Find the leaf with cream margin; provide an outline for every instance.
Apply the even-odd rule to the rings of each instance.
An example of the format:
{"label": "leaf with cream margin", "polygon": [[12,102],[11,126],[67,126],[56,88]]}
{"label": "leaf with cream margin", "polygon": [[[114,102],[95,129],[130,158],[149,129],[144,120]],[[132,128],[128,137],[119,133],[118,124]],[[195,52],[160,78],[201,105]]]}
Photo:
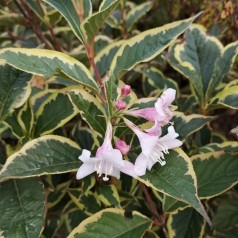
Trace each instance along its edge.
{"label": "leaf with cream margin", "polygon": [[68,96],[63,94],[64,93],[56,92],[47,98],[40,106],[36,114],[35,136],[38,137],[41,135],[45,135],[50,133],[56,129],[62,126],[73,118],[77,113],[77,112],[73,106]]}
{"label": "leaf with cream margin", "polygon": [[167,222],[167,226],[169,237],[170,238],[183,238],[187,237],[198,238],[204,237],[205,222],[203,218],[192,208],[186,208],[186,209],[175,214],[170,215],[168,220]]}
{"label": "leaf with cream margin", "polygon": [[30,84],[32,77],[32,75],[21,71],[3,62],[0,62],[0,122],[7,118],[14,110],[16,108],[18,108],[22,106],[26,101],[30,95],[31,91],[31,87]]}
{"label": "leaf with cream margin", "polygon": [[225,87],[223,90],[218,93],[211,99],[210,104],[210,108],[207,108],[211,110],[215,108],[224,108],[224,107],[233,109],[237,110],[238,108],[238,87],[237,85],[235,86]]}
{"label": "leaf with cream margin", "polygon": [[74,33],[83,44],[84,39],[83,34],[80,28],[80,20],[75,8],[71,0],[42,0],[44,1],[53,7],[63,15],[63,16],[69,24]]}
{"label": "leaf with cream margin", "polygon": [[45,77],[50,77],[56,75],[64,76],[65,78],[78,83],[86,86],[98,91],[98,87],[88,70],[84,65],[75,59],[63,53],[51,50],[39,49],[12,48],[6,48],[1,50],[0,51],[0,59],[4,60],[8,64],[16,68],[29,73]]}
{"label": "leaf with cream margin", "polygon": [[129,31],[130,31],[140,18],[142,18],[146,13],[150,11],[153,6],[153,3],[151,2],[146,2],[137,6],[131,10],[128,14],[126,21],[126,30]]}
{"label": "leaf with cream margin", "polygon": [[116,8],[120,1],[121,0],[115,0],[110,2],[110,3],[111,4],[106,6],[108,7],[101,9],[101,11],[95,13],[90,16],[83,21],[80,27],[82,31],[85,38],[86,43],[90,45],[92,45],[95,37],[102,25],[106,20],[114,9],[115,8]]}
{"label": "leaf with cream margin", "polygon": [[68,93],[72,101],[72,102],[80,113],[82,117],[92,130],[99,133],[99,135],[104,137],[106,129],[106,120],[107,116],[105,110],[102,105],[103,104],[100,104],[99,100],[84,90],[80,89],[73,89],[75,90],[70,90]]}
{"label": "leaf with cream margin", "polygon": [[214,152],[200,154],[192,156],[191,158],[194,169],[197,176],[198,194],[200,198],[209,198],[220,195],[238,183],[238,165],[237,154],[228,153],[224,153],[224,151],[212,151]]}
{"label": "leaf with cream margin", "polygon": [[152,188],[165,194],[175,198],[188,204],[195,208],[205,219],[211,226],[211,222],[203,206],[198,197],[197,190],[197,181],[195,173],[190,159],[181,149],[177,148],[177,149],[168,151],[170,153],[164,155],[166,161],[166,165],[162,166],[158,163],[155,164],[150,171],[147,171],[145,175],[139,178],[139,180],[148,186]]}
{"label": "leaf with cream margin", "polygon": [[183,140],[188,136],[197,131],[207,124],[209,122],[215,118],[210,116],[205,116],[197,114],[185,115],[184,113],[180,112],[174,112],[174,115],[172,119],[170,120],[174,122],[174,126],[175,130]]}
{"label": "leaf with cream margin", "polygon": [[45,204],[46,206],[45,197],[44,186],[40,183],[34,178],[29,178],[22,180],[11,180],[0,184],[0,192],[1,196],[0,203],[0,238],[24,237],[31,238],[39,237],[43,230],[45,215]]}
{"label": "leaf with cream margin", "polygon": [[112,238],[141,237],[147,229],[151,227],[152,221],[148,218],[138,212],[134,211],[131,219],[126,219],[124,215],[125,210],[114,208],[108,208],[101,211],[97,213],[86,219],[81,223],[69,234],[68,238],[93,238],[91,237],[98,238]]}
{"label": "leaf with cream margin", "polygon": [[137,35],[125,41],[122,45],[113,59],[109,73],[110,77],[106,85],[107,91],[107,97],[110,107],[112,106],[111,104],[117,97],[117,89],[118,77],[119,73],[123,70],[129,70],[138,64],[142,62],[147,62],[153,59],[158,55],[173,42],[175,41],[178,36],[184,32],[187,28],[200,14],[187,19],[179,21],[164,25],[164,26],[148,30]]}
{"label": "leaf with cream margin", "polygon": [[27,143],[17,152],[10,156],[0,172],[0,181],[7,180],[13,178],[22,178],[38,176],[49,174],[57,174],[75,171],[80,167],[81,163],[78,159],[78,157],[81,153],[81,151],[77,144],[71,140],[60,136],[52,135],[47,135],[31,141]]}

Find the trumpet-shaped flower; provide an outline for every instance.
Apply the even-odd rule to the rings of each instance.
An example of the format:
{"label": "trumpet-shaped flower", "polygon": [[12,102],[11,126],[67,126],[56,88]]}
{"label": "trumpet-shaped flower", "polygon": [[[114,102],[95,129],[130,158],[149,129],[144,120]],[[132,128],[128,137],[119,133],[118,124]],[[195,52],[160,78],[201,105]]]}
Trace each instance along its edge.
{"label": "trumpet-shaped flower", "polygon": [[138,176],[142,176],[146,173],[146,169],[151,170],[152,166],[157,162],[159,162],[163,167],[166,163],[165,158],[164,159],[164,154],[168,154],[169,152],[168,150],[182,145],[182,142],[180,140],[176,139],[179,135],[176,133],[173,126],[168,127],[168,134],[162,137],[159,136],[161,135],[155,135],[143,132],[136,126],[130,121],[126,119],[124,119],[124,120],[127,125],[137,136],[140,142],[141,147],[142,151],[138,157],[137,158],[135,164],[135,171]]}
{"label": "trumpet-shaped flower", "polygon": [[121,152],[117,149],[113,149],[111,142],[112,138],[112,127],[109,122],[107,129],[103,145],[99,147],[96,153],[96,157],[91,157],[91,152],[84,149],[81,156],[78,157],[83,163],[77,172],[76,179],[80,179],[96,171],[99,177],[104,173],[103,180],[105,181],[109,180],[108,175],[113,176],[120,178],[120,172],[123,172],[133,177],[136,177],[136,174],[134,170],[134,166],[130,161],[123,160]]}
{"label": "trumpet-shaped flower", "polygon": [[154,121],[156,123],[152,127],[146,130],[148,133],[152,134],[157,135],[161,133],[161,126],[163,126],[167,124],[173,116],[173,112],[171,111],[169,107],[174,100],[175,99],[176,91],[173,89],[169,88],[163,92],[160,98],[158,98],[156,102],[154,107],[144,108],[145,109],[132,110],[126,113],[128,114],[137,117],[141,117],[146,119],[150,121]]}

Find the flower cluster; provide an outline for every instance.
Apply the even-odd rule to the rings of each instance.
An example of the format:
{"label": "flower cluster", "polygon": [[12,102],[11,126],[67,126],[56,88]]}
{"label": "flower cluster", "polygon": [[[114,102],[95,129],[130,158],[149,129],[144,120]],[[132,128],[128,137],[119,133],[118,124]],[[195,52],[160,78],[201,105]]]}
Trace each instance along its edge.
{"label": "flower cluster", "polygon": [[[87,150],[83,150],[82,155],[78,158],[84,163],[79,169],[77,173],[77,179],[80,179],[96,171],[99,176],[104,175],[103,180],[108,181],[108,175],[120,178],[120,171],[133,177],[142,176],[146,173],[146,169],[150,170],[155,163],[159,162],[163,167],[166,163],[164,154],[169,154],[168,150],[182,145],[182,141],[175,139],[179,136],[175,131],[173,126],[168,126],[168,133],[162,137],[162,127],[168,124],[173,116],[173,113],[170,109],[170,104],[175,100],[176,90],[168,88],[170,89],[165,90],[161,96],[156,102],[154,106],[142,109],[125,111],[125,114],[137,117],[145,118],[145,119],[154,123],[152,127],[143,131],[126,118],[124,118],[125,124],[135,133],[139,140],[141,147],[141,151],[134,164],[133,164],[127,160],[123,160],[123,155],[125,155],[129,152],[130,148],[125,141],[120,139],[116,141],[115,145],[116,149],[113,148],[112,143],[112,127],[111,123],[108,123],[107,129],[104,141],[101,147],[99,147],[96,153],[96,157],[90,157],[91,152]],[[122,90],[122,95],[124,96],[130,94],[130,88],[128,87]]]}

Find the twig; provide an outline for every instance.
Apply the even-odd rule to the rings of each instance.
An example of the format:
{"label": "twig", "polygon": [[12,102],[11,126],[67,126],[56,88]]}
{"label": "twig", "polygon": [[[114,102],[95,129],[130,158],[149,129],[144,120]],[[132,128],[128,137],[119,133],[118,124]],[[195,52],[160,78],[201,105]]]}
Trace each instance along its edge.
{"label": "twig", "polygon": [[164,220],[162,216],[159,214],[153,201],[146,186],[141,182],[139,182],[141,188],[144,194],[149,206],[152,213],[155,219],[154,222],[156,225],[161,226],[163,223],[164,225]]}

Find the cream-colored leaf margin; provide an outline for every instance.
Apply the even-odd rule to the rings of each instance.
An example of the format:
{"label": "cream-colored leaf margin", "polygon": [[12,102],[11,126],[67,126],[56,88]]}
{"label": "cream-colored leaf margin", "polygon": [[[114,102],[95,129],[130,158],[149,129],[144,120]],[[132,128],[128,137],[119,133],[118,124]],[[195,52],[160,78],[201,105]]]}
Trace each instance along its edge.
{"label": "cream-colored leaf margin", "polygon": [[[96,223],[101,217],[105,212],[110,213],[119,214],[123,216],[124,216],[124,210],[117,208],[106,208],[108,209],[104,209],[90,217],[81,222],[70,234],[67,238],[74,238],[76,234],[85,232],[87,229],[87,225],[91,223]],[[141,216],[142,217],[148,220],[149,220],[148,217],[147,217],[136,211],[133,211],[133,215]]]}
{"label": "cream-colored leaf margin", "polygon": [[[196,160],[204,161],[205,160],[209,160],[212,156],[212,158],[219,159],[221,155],[225,154],[226,153],[222,150],[220,151],[215,151],[203,154],[198,154],[191,157],[190,158],[192,162]],[[231,188],[235,186],[237,183],[238,185],[238,181],[235,182],[230,186],[226,189],[212,196],[200,197],[200,199],[209,199],[220,195],[221,194],[222,194],[227,191]]]}
{"label": "cream-colored leaf margin", "polygon": [[[65,88],[61,90],[57,91],[51,95],[41,104],[36,113],[36,122],[37,124],[37,119],[43,114],[45,106],[52,101],[55,100],[60,93],[64,93],[68,90],[66,89],[70,89],[71,87],[67,88]],[[50,130],[45,131],[40,135],[42,136],[50,133],[56,129],[60,127],[66,123],[74,117],[78,112],[72,103],[72,108],[73,112],[72,114],[59,122],[58,123],[55,127],[50,129]]]}
{"label": "cream-colored leaf margin", "polygon": [[[188,171],[187,172],[185,175],[190,175],[192,178],[194,182],[194,185],[196,193],[194,195],[197,199],[197,200],[200,205],[200,210],[201,211],[197,210],[206,220],[211,227],[211,222],[209,217],[208,217],[206,212],[203,206],[198,197],[197,184],[197,178],[195,173],[193,167],[192,163],[190,159],[187,155],[182,149],[178,148],[174,149],[173,150],[177,152],[179,156],[183,158],[187,164]],[[183,202],[187,203],[187,201],[180,198],[179,198],[172,196],[164,191],[165,190],[160,190],[155,187],[150,181],[142,179],[143,178],[138,177],[138,180],[145,184],[145,185],[154,189],[178,200]]]}
{"label": "cream-colored leaf margin", "polygon": [[[121,68],[119,72],[115,72],[116,67],[117,69],[118,58],[122,56],[124,51],[127,46],[131,47],[136,44],[137,44],[142,41],[148,36],[151,35],[149,36],[161,35],[165,34],[167,30],[175,28],[179,26],[183,23],[188,22],[188,23],[194,21],[201,13],[198,14],[185,20],[182,20],[167,24],[161,27],[156,28],[145,31],[136,36],[135,36],[128,40],[122,45],[112,61],[112,64],[110,68],[110,75],[114,75],[116,77],[118,74],[122,70]],[[149,57],[143,60],[143,62],[147,62],[151,60],[155,57],[176,40],[176,36],[172,41],[167,44],[158,51]],[[127,70],[131,70],[136,65],[141,62],[136,61],[132,66],[126,69]],[[180,32],[180,34],[186,30],[185,28],[184,31]]]}
{"label": "cream-colored leaf margin", "polygon": [[[179,237],[179,234],[177,234],[175,228],[174,230],[172,226],[173,218],[173,214],[170,214],[168,219],[167,222],[167,226],[169,237],[170,238],[174,238]],[[204,220],[201,228],[200,233],[198,237],[192,237],[195,238],[203,238],[204,236],[205,228],[206,224]],[[178,213],[177,211],[176,215]]]}
{"label": "cream-colored leaf margin", "polygon": [[[9,157],[6,162],[2,168],[0,172],[0,175],[5,172],[10,164],[14,163],[17,158],[22,155],[26,155],[28,150],[33,148],[37,146],[40,142],[46,142],[49,140],[59,141],[59,142],[68,144],[70,146],[80,150],[80,147],[73,141],[67,138],[61,136],[53,135],[46,135],[39,138],[33,140],[25,144],[20,150]],[[13,177],[9,177],[0,179],[0,182],[4,181],[10,178],[18,178],[18,176],[11,176]],[[57,172],[57,174],[64,173],[66,172],[64,171],[62,172]],[[34,177],[31,175],[27,176],[23,176],[26,177]],[[39,176],[43,175],[46,173],[41,173],[43,174],[36,175]]]}
{"label": "cream-colored leaf margin", "polygon": [[[86,85],[93,88],[94,89],[98,90],[98,87],[88,70],[84,65],[77,60],[63,53],[57,51],[42,49],[37,49],[17,48],[5,48],[0,50],[0,60],[1,60],[10,65],[20,70],[22,70],[29,73],[41,76],[49,76],[49,72],[45,72],[45,74],[35,72],[33,69],[31,70],[26,71],[18,65],[7,61],[1,58],[1,54],[3,54],[8,51],[12,53],[15,53],[16,55],[21,54],[28,56],[32,56],[37,57],[40,59],[41,57],[45,57],[52,60],[54,59],[58,59],[59,60],[66,65],[69,69],[73,70],[74,66],[76,66],[85,73],[92,84],[93,85],[89,85],[85,84]],[[76,80],[76,79],[66,73],[62,70],[69,78],[78,83],[84,84],[85,83],[84,82]]]}

